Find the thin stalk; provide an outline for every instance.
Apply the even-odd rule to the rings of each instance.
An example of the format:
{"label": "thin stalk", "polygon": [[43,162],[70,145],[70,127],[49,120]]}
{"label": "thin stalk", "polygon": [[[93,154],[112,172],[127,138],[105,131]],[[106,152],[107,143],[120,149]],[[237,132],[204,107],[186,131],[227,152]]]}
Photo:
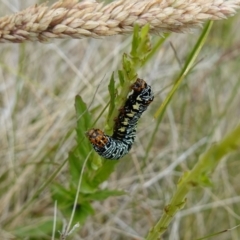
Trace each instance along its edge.
{"label": "thin stalk", "polygon": [[210,20],[206,25],[192,52],[190,54],[183,68],[175,82],[171,90],[164,101],[156,112],[154,116],[155,120],[157,118],[164,113],[166,108],[173,96],[176,91],[182,82],[184,78],[185,78],[192,68],[197,57],[206,41],[208,35],[210,31],[213,24],[212,20],[211,22]]}
{"label": "thin stalk", "polygon": [[240,124],[236,129],[227,135],[223,140],[209,148],[203,155],[199,157],[199,160],[192,170],[184,175],[179,181],[177,189],[170,202],[167,206],[165,206],[163,215],[157,223],[149,232],[145,240],[153,240],[158,239],[160,235],[161,235],[165,232],[173,218],[179,210],[183,208],[185,204],[186,200],[186,195],[193,187],[201,184],[201,177],[213,171],[216,167],[219,161],[226,155],[236,150],[240,147]]}
{"label": "thin stalk", "polygon": [[172,88],[163,102],[160,106],[159,108],[154,115],[154,118],[157,119],[157,122],[151,138],[146,150],[146,153],[144,159],[144,163],[148,157],[148,155],[155,139],[157,132],[158,134],[158,129],[161,122],[166,109],[166,108],[170,102],[173,96],[179,87],[183,80],[188,74],[192,68],[198,55],[202,48],[206,40],[212,26],[213,22],[209,21],[204,28],[195,46],[189,55],[189,56],[182,70],[179,75],[176,79],[174,84]]}

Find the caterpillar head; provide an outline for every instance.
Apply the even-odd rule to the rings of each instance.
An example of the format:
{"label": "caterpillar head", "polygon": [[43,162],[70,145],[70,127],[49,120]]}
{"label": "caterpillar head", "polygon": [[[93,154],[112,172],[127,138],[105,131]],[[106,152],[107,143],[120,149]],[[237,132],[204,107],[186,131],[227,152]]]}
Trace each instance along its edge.
{"label": "caterpillar head", "polygon": [[143,79],[138,78],[136,81],[137,82],[135,82],[131,85],[131,89],[135,92],[139,92],[137,93],[141,92],[145,87],[146,89],[147,84],[146,83]]}
{"label": "caterpillar head", "polygon": [[99,148],[104,148],[105,146],[108,142],[109,141],[108,137],[104,134],[104,132],[99,129],[92,129],[87,132],[86,131],[86,135],[91,143],[93,145]]}
{"label": "caterpillar head", "polygon": [[147,106],[153,101],[154,97],[153,93],[151,89],[150,85],[149,85],[142,79],[138,78],[135,83],[132,84],[131,89],[134,91],[133,96],[136,96],[136,100],[142,102],[140,103],[144,106]]}

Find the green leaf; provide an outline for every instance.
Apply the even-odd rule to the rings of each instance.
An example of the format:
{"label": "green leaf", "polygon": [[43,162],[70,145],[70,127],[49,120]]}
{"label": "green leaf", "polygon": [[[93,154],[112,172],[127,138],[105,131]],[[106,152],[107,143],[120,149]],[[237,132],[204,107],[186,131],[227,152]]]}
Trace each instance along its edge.
{"label": "green leaf", "polygon": [[87,140],[86,142],[86,137],[85,135],[86,131],[90,129],[91,127],[91,116],[88,110],[86,105],[82,99],[78,94],[75,99],[75,105],[77,121],[77,125],[76,129],[77,135],[77,144],[76,148],[79,150],[78,153],[79,160],[83,162],[86,158],[92,148],[89,142]]}
{"label": "green leaf", "polygon": [[[77,138],[77,145],[69,154],[69,165],[70,173],[72,178],[72,182],[73,182],[77,183],[79,178],[80,172],[83,166],[84,162],[92,148],[91,144],[90,144],[85,135],[86,131],[90,129],[91,127],[91,116],[88,110],[86,105],[82,99],[81,96],[77,95],[75,99],[75,105],[77,121],[77,125],[76,129],[77,135],[76,140]],[[90,162],[88,166],[91,166]]]}
{"label": "green leaf", "polygon": [[[54,184],[52,187],[52,198],[58,202],[58,208],[62,211],[64,215],[68,218],[70,217],[73,210],[74,200],[75,202],[76,189],[68,190],[66,189],[62,186],[58,184]],[[74,216],[74,221],[77,222],[84,223],[88,215],[93,214],[94,212],[90,204],[90,198],[88,198],[89,194],[91,196],[92,193],[95,194],[96,190],[88,191],[87,190],[87,194],[81,194],[79,195],[77,207]],[[86,185],[90,185],[83,182],[82,181],[81,192],[85,192],[83,191],[82,190],[85,189],[86,191]]]}
{"label": "green leaf", "polygon": [[[109,85],[108,84],[108,88],[110,96],[110,104],[109,106],[108,117],[107,121],[109,121],[110,118],[115,108],[115,99],[117,94],[117,90],[115,89],[115,85],[114,74],[112,74]],[[108,122],[109,124],[108,124],[109,126],[112,124]]]}
{"label": "green leaf", "polygon": [[141,40],[145,42],[146,39],[148,39],[149,28],[150,28],[149,24],[145,24],[147,25],[143,26],[140,32],[140,38],[143,39]]}
{"label": "green leaf", "polygon": [[208,173],[202,172],[204,173],[200,174],[199,179],[198,178],[199,184],[200,184],[204,187],[213,187],[213,184],[211,180],[207,174]]}
{"label": "green leaf", "polygon": [[149,24],[146,25],[141,29],[140,36],[141,41],[140,42],[138,49],[138,54],[140,57],[140,62],[141,66],[143,63],[144,58],[145,60],[146,54],[148,54],[151,50],[151,44],[148,32],[149,32]]}
{"label": "green leaf", "polygon": [[75,197],[75,193],[69,190],[68,190],[63,186],[57,183],[53,183],[51,187],[52,196],[53,200],[57,200],[58,204],[58,207],[65,207],[71,205],[74,201]]}
{"label": "green leaf", "polygon": [[121,86],[123,86],[125,81],[124,76],[124,74],[122,70],[119,70],[118,73],[119,81]]}
{"label": "green leaf", "polygon": [[[79,149],[75,149],[75,151],[69,153],[69,159],[68,157],[70,176],[71,176],[71,180],[70,182],[74,191],[76,191],[76,188],[78,183],[82,168],[83,168],[85,159],[84,160],[80,153],[79,155],[80,150]],[[87,183],[88,175],[91,171],[95,171],[94,170],[92,167],[92,166],[94,162],[92,161],[90,162],[89,160],[89,164],[85,167],[89,170],[83,172],[82,181],[81,191],[86,192],[91,192],[95,190],[95,189],[92,188],[91,184],[89,184]],[[97,164],[95,168],[97,169]],[[101,164],[98,165],[101,166]]]}
{"label": "green leaf", "polygon": [[[51,234],[52,236],[53,224],[53,217],[42,217],[44,218],[39,217],[36,219],[31,219],[31,221],[29,224],[25,222],[24,221],[24,225],[16,228],[10,233],[13,233],[17,238],[18,239],[26,239],[26,237],[29,239],[50,239]],[[62,225],[61,221],[57,220],[56,223],[56,229],[59,230],[61,229],[61,225]]]}
{"label": "green leaf", "polygon": [[76,127],[77,133],[77,140],[78,142],[82,142],[84,135],[87,129],[88,130],[91,126],[91,116],[84,101],[82,99],[80,95],[77,95],[75,98],[75,106],[77,122],[77,129]]}
{"label": "green leaf", "polygon": [[123,191],[113,190],[104,189],[88,195],[89,196],[86,196],[87,199],[92,200],[104,200],[108,198],[108,197],[117,196],[121,196],[126,194],[127,193]]}
{"label": "green leaf", "polygon": [[[86,219],[89,215],[93,215],[94,214],[94,210],[89,202],[80,202],[82,203],[78,203],[75,210],[73,220],[73,224],[80,223],[82,226],[85,223]],[[72,202],[72,204],[61,209],[62,212],[65,217],[68,218],[71,216],[73,209],[73,203],[75,202]]]}
{"label": "green leaf", "polygon": [[[131,54],[132,64],[132,69],[131,73],[133,73],[137,71],[137,69],[145,63],[144,59],[148,56],[147,55],[151,50],[151,44],[150,39],[148,34],[149,30],[149,26],[148,24],[143,27],[142,27],[140,31],[139,32],[139,27],[136,25],[134,28],[134,32],[133,37]],[[133,75],[131,75],[130,79],[135,76]]]}
{"label": "green leaf", "polygon": [[69,152],[68,163],[69,161],[69,169],[72,180],[72,181],[76,182],[78,181],[82,166],[83,166],[83,161],[80,161],[80,157],[76,154],[76,151],[71,151],[73,152]]}
{"label": "green leaf", "polygon": [[[96,191],[96,187],[92,181],[89,176],[90,174],[85,173],[82,179],[81,185],[80,192],[85,194],[92,193]],[[95,172],[95,171],[91,171],[93,175]],[[73,191],[76,192],[75,188],[73,188]]]}
{"label": "green leaf", "polygon": [[[93,215],[94,214],[94,210],[91,205],[91,204],[87,202],[83,202],[83,203],[77,205],[74,216],[73,221],[74,225],[75,224],[79,222],[82,226],[84,224],[86,220],[89,215]],[[73,208],[70,208],[68,213],[70,214],[72,209]]]}
{"label": "green leaf", "polygon": [[136,57],[138,56],[137,50],[139,45],[139,26],[136,24],[135,23],[134,29],[132,42],[132,46],[131,53],[130,51],[131,56]]}
{"label": "green leaf", "polygon": [[95,175],[95,176],[92,181],[93,181],[94,186],[97,186],[109,178],[109,177],[114,170],[115,169],[115,165],[119,162],[117,161],[111,161],[107,160],[105,161],[104,162],[103,167],[99,169],[98,170]]}
{"label": "green leaf", "polygon": [[94,152],[94,158],[93,156],[91,163],[90,161],[91,167],[91,169],[95,171],[96,171],[100,168],[102,167],[102,161],[100,156]]}
{"label": "green leaf", "polygon": [[130,78],[131,80],[130,75],[131,77],[132,68],[132,64],[131,60],[127,54],[123,54],[122,62],[123,68],[123,69],[125,73],[129,80]]}

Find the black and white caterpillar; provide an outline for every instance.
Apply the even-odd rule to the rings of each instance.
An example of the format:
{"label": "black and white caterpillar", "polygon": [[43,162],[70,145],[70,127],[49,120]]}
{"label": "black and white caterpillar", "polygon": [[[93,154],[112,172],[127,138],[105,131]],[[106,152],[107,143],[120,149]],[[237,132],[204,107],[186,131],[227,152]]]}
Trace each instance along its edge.
{"label": "black and white caterpillar", "polygon": [[115,123],[112,136],[109,136],[99,129],[93,129],[89,130],[86,134],[96,152],[101,156],[107,159],[119,159],[129,152],[135,139],[136,135],[136,131],[137,123],[142,114],[147,108],[154,98],[153,93],[150,86],[143,80],[138,78],[135,83],[132,84],[131,89],[134,92],[129,95],[123,108],[120,110],[118,118],[115,121]]}

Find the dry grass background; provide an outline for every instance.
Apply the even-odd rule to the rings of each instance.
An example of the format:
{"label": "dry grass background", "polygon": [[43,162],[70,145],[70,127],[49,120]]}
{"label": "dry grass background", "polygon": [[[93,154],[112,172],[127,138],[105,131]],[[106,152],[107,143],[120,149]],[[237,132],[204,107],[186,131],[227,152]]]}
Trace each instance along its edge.
{"label": "dry grass background", "polygon": [[[200,30],[192,34],[173,34],[147,66],[139,75],[151,84],[156,95],[155,101],[141,119],[135,144],[129,155],[121,160],[110,180],[104,184],[112,189],[124,189],[129,195],[94,203],[95,213],[72,239],[141,239],[161,214],[163,208],[170,198],[176,187],[176,181],[181,176],[183,171],[192,167],[200,153],[204,151],[208,145],[207,138],[210,137],[210,143],[217,141],[239,122],[240,114],[240,73],[239,64],[240,40],[239,25],[240,17],[238,13],[234,18],[215,23],[207,42],[202,51],[199,63],[185,80],[167,110],[145,168],[140,170],[140,162],[154,126],[153,114],[167,93],[187,54],[196,41]],[[93,106],[103,108],[108,100],[107,84],[111,73],[120,67],[122,53],[128,51],[131,40],[130,36],[115,36],[98,40],[91,39],[75,40],[56,40],[49,44],[34,43],[16,44],[5,43],[0,45],[0,198],[0,235],[1,239],[13,239],[14,230],[21,226],[32,226],[36,228],[42,220],[53,217],[54,206],[48,189],[43,192],[34,203],[19,217],[11,219],[54,170],[67,156],[68,150],[75,145],[75,135],[74,128],[76,123],[74,107],[74,96],[79,93],[89,105],[96,87],[100,84]],[[213,174],[213,184],[212,188],[196,189],[189,195],[186,207],[177,215],[164,239],[178,240],[183,239],[194,239],[235,226],[240,223],[240,189],[239,180],[240,176],[239,153],[223,160]],[[36,3],[32,0],[25,1],[0,1],[0,14],[3,16]],[[219,235],[215,239],[240,239],[240,230],[236,229],[227,233]],[[67,184],[65,169],[57,176],[57,181]],[[60,212],[57,218],[62,219]],[[172,45],[176,51],[177,55],[173,51]],[[27,235],[25,239],[31,239]]]}

